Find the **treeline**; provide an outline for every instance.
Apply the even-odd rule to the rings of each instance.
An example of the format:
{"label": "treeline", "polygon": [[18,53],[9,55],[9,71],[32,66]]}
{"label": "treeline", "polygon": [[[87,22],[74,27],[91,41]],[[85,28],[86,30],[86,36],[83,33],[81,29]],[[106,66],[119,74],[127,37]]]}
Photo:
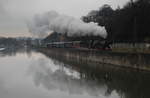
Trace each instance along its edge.
{"label": "treeline", "polygon": [[94,22],[99,23],[97,24],[101,26],[105,26],[105,27],[108,33],[108,35],[107,39],[112,40],[118,42],[132,42],[130,43],[139,42],[150,42],[150,1],[148,0],[138,0],[134,1],[132,0],[126,4],[123,8],[118,7],[116,10],[112,9],[111,6],[106,4],[102,6],[99,10],[94,10],[88,13],[90,14],[87,15],[82,17],[82,20],[85,22]]}
{"label": "treeline", "polygon": [[30,45],[31,43],[31,38],[12,38],[0,37],[0,48],[4,47],[7,48],[17,48],[24,47],[26,45]]}
{"label": "treeline", "polygon": [[19,46],[20,44],[20,43],[17,39],[13,38],[9,38],[1,37],[0,40],[0,47],[13,47],[11,46],[15,47],[13,46]]}

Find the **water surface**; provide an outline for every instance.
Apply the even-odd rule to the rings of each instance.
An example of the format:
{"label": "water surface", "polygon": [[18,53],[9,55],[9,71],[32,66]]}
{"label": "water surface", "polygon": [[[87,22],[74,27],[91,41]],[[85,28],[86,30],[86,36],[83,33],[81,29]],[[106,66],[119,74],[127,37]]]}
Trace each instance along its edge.
{"label": "water surface", "polygon": [[52,58],[51,57],[39,52],[28,50],[18,50],[16,51],[12,50],[8,50],[6,51],[1,51],[0,54],[0,98],[149,98],[150,84],[149,86],[150,80],[150,76],[148,73],[134,72],[122,72],[122,70],[115,69],[110,69],[104,68],[101,70],[94,70],[82,68],[79,67],[80,63],[74,63],[72,62],[68,63]]}

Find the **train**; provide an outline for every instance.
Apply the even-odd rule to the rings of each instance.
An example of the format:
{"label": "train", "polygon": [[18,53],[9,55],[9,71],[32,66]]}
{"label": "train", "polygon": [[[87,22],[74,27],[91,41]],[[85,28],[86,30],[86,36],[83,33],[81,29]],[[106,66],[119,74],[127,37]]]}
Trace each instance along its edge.
{"label": "train", "polygon": [[83,41],[79,40],[81,41],[67,41],[53,42],[47,43],[46,46],[48,48],[70,48],[83,49],[87,49],[102,50],[111,50],[111,46],[109,46],[113,43],[111,41],[103,40],[89,40]]}

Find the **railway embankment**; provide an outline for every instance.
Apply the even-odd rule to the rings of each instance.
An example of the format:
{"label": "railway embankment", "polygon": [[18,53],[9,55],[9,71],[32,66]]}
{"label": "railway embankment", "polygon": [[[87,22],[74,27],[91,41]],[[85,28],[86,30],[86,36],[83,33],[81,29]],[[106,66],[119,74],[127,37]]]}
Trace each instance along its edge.
{"label": "railway embankment", "polygon": [[[150,54],[140,53],[131,53],[119,52],[105,51],[91,50],[73,49],[65,49],[55,48],[50,49],[46,48],[40,48],[39,51],[43,52],[43,53],[53,57],[56,57],[62,59],[62,58],[69,61],[82,62],[84,63],[85,62],[88,64],[93,63],[89,66],[93,67],[97,67],[102,65],[103,67],[106,63],[106,66],[111,66],[123,68],[130,68],[130,69],[150,71]],[[97,65],[93,65],[94,62]]]}

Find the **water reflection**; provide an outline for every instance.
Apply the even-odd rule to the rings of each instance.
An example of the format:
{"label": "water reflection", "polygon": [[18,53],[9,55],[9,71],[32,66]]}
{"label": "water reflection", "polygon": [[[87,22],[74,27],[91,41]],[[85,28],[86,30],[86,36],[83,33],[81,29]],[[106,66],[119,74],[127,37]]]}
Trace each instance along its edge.
{"label": "water reflection", "polygon": [[11,48],[4,48],[4,50],[1,50],[0,53],[0,57],[10,56],[14,56],[18,53],[25,53],[29,56],[31,56],[31,52],[34,51],[29,48],[13,48],[9,47]]}
{"label": "water reflection", "polygon": [[52,54],[48,54],[48,53],[42,51],[45,55],[51,59],[55,59],[59,60],[59,61],[69,65],[70,66],[64,66],[72,69],[73,69],[79,72],[80,74],[80,78],[83,79],[83,78],[87,80],[84,81],[90,80],[94,81],[98,81],[96,83],[97,86],[101,86],[97,88],[101,88],[104,90],[105,87],[105,96],[110,96],[114,94],[114,91],[118,93],[121,98],[150,98],[150,93],[149,95],[150,87],[150,74],[149,72],[145,72],[143,71],[118,68],[111,66],[112,65],[103,64],[97,68],[97,66],[96,68],[88,66],[92,64],[93,66],[97,64],[95,63],[88,64],[87,62],[78,62],[74,60],[69,59],[69,60],[65,58],[59,57]]}
{"label": "water reflection", "polygon": [[91,64],[94,66],[97,64],[92,63],[90,64],[83,62],[77,62],[74,60],[70,60],[52,55],[45,52],[40,53],[29,49],[25,49],[11,50],[11,49],[6,51],[0,52],[0,98],[51,98],[49,97],[56,98],[112,98],[150,98],[150,93],[149,95],[150,87],[150,73],[137,71],[126,70],[119,68],[115,68],[104,64],[98,68],[90,67]]}
{"label": "water reflection", "polygon": [[[29,69],[30,69],[29,72],[33,77],[34,82],[36,86],[40,86],[41,85],[45,88],[49,90],[59,89],[59,90],[63,91],[68,92],[71,94],[82,94],[87,93],[91,95],[92,96],[103,96],[106,91],[107,87],[104,85],[98,85],[97,81],[86,80],[86,79],[80,77],[80,73],[72,69],[65,68],[63,63],[60,63],[56,61],[54,63],[54,61],[50,59],[50,62],[44,61],[42,58],[37,60],[38,64],[36,66],[35,64],[31,65]],[[57,66],[56,64],[57,62]]]}

